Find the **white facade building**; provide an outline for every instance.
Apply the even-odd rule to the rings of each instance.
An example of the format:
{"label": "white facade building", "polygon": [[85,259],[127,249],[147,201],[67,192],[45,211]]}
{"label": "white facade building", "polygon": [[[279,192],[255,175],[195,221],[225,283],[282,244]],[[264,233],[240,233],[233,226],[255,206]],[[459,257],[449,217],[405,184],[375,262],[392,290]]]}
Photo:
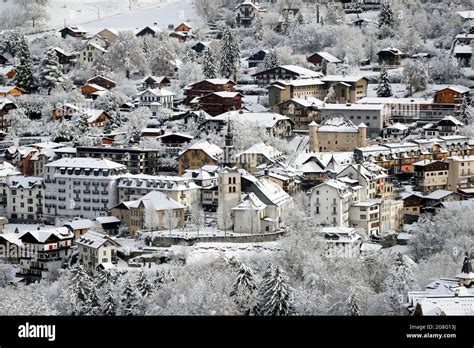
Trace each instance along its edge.
{"label": "white facade building", "polygon": [[93,231],[90,231],[75,241],[78,246],[79,256],[79,262],[84,266],[86,270],[94,272],[101,265],[108,269],[107,265],[116,263],[116,257],[117,249],[120,244],[110,237],[104,234]]}
{"label": "white facade building", "polygon": [[57,216],[66,217],[80,217],[93,219],[97,216],[101,216],[105,215],[107,211],[118,203],[117,188],[117,183],[118,179],[128,173],[126,166],[107,160],[96,158],[64,158],[45,165],[45,184],[44,215],[52,220]]}
{"label": "white facade building", "polygon": [[37,221],[42,218],[43,210],[43,200],[45,187],[43,178],[39,177],[9,176],[6,183],[7,195],[6,216],[12,221],[19,220],[33,222]]}

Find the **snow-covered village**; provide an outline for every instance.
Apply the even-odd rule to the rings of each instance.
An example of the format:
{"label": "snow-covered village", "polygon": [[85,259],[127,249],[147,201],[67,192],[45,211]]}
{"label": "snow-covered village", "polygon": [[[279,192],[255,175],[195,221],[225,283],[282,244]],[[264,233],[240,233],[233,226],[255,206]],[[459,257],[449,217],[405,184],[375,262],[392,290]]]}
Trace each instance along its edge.
{"label": "snow-covered village", "polygon": [[474,4],[469,0],[437,1],[341,0],[3,0],[0,9],[0,315],[103,316],[474,316],[474,113],[471,92],[474,88]]}

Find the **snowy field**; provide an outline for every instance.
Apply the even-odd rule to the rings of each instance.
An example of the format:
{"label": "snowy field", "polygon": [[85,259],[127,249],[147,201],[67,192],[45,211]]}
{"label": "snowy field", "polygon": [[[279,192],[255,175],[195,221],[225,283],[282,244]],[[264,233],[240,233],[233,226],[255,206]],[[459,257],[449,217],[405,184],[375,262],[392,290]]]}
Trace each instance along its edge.
{"label": "snowy field", "polygon": [[[51,4],[47,7],[51,19],[43,26],[48,29],[58,29],[68,25],[79,25],[93,33],[108,27],[118,30],[134,30],[148,25],[152,26],[155,22],[159,28],[166,28],[170,24],[176,25],[184,21],[193,22],[196,18],[195,9],[193,0],[51,0]],[[0,2],[0,11],[12,5],[12,0],[6,2]]]}

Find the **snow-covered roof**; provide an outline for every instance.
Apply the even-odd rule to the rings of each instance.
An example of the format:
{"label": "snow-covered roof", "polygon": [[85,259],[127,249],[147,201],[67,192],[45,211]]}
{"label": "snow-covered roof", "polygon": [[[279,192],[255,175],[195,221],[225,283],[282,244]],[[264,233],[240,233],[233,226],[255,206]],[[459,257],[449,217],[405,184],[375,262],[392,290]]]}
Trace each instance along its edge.
{"label": "snow-covered roof", "polygon": [[412,104],[416,105],[418,104],[429,105],[433,103],[433,98],[407,98],[385,97],[365,97],[355,102],[358,104],[401,104],[405,105],[408,104]]}
{"label": "snow-covered roof", "polygon": [[250,193],[245,196],[237,206],[232,209],[233,210],[262,210],[264,209],[268,206],[262,202],[254,193]]}
{"label": "snow-covered roof", "polygon": [[70,222],[64,224],[64,226],[69,227],[74,230],[81,229],[88,229],[93,227],[94,225],[93,221],[88,219],[77,219],[79,220],[74,220]]}
{"label": "snow-covered roof", "polygon": [[292,101],[296,103],[305,107],[311,107],[311,106],[319,108],[320,107],[324,104],[324,102],[314,97],[308,97],[306,98],[295,98],[289,99]]}
{"label": "snow-covered roof", "polygon": [[357,241],[361,239],[361,236],[357,233],[355,228],[343,227],[322,227],[319,233],[323,234],[327,242],[342,243],[352,243]]}
{"label": "snow-covered roof", "polygon": [[195,143],[185,150],[181,151],[179,155],[180,156],[189,150],[200,150],[204,152],[210,157],[214,160],[219,160],[223,153],[223,151],[220,147],[215,144],[212,143],[207,140],[203,140]]}
{"label": "snow-covered roof", "polygon": [[388,52],[392,53],[396,55],[403,55],[404,53],[400,50],[394,47],[387,47],[385,48],[380,50],[379,53],[382,52]]}
{"label": "snow-covered roof", "polygon": [[152,209],[158,211],[158,210],[163,210],[184,209],[185,206],[168,197],[167,195],[161,192],[157,191],[152,191],[147,194],[138,200],[122,202],[119,206],[124,206],[129,209],[133,208],[137,208],[141,205],[143,205],[145,209]]}
{"label": "snow-covered roof", "polygon": [[86,83],[88,83],[92,80],[99,78],[106,80],[113,83],[117,83],[109,78],[105,77],[102,75],[97,75],[87,80]]}
{"label": "snow-covered roof", "polygon": [[474,10],[468,10],[466,11],[458,11],[457,14],[459,15],[464,19],[474,19]]}
{"label": "snow-covered roof", "polygon": [[2,178],[14,175],[21,175],[21,172],[16,169],[13,165],[5,161],[1,161],[3,162],[0,162],[0,178]]}
{"label": "snow-covered roof", "polygon": [[155,89],[147,89],[139,93],[138,96],[140,96],[146,93],[150,93],[154,95],[159,97],[168,96],[173,96],[176,94],[168,90],[161,88],[157,88]]}
{"label": "snow-covered roof", "polygon": [[32,144],[31,146],[42,149],[55,149],[65,146],[62,144],[50,141],[46,141],[48,142],[44,142],[36,143]]}
{"label": "snow-covered roof", "polygon": [[330,63],[341,63],[342,61],[336,57],[331,54],[330,53],[321,51],[322,52],[316,52],[316,54],[317,54],[324,59]]}
{"label": "snow-covered roof", "polygon": [[1,234],[0,235],[0,240],[3,239],[10,243],[20,247],[23,247],[23,242],[20,240],[18,235],[13,233],[3,233]]}
{"label": "snow-covered roof", "polygon": [[268,179],[260,179],[253,183],[259,192],[261,194],[269,201],[274,205],[279,206],[288,203],[292,200],[292,197],[287,194],[282,188],[272,181]]}
{"label": "snow-covered roof", "polygon": [[89,46],[91,46],[98,50],[103,52],[104,53],[108,52],[107,50],[98,44],[94,42],[87,42],[86,45],[85,45],[80,49],[82,50]]}
{"label": "snow-covered roof", "polygon": [[180,191],[198,188],[200,187],[189,178],[185,177],[173,176],[160,176],[140,174],[127,174],[122,177],[118,180],[117,187],[136,188],[152,188],[161,191]]}
{"label": "snow-covered roof", "polygon": [[283,154],[279,151],[273,147],[267,144],[263,143],[257,143],[246,150],[238,154],[237,157],[240,157],[241,155],[252,154],[258,154],[262,155],[268,159],[269,160],[273,161],[282,158]]}
{"label": "snow-covered roof", "polygon": [[336,132],[353,133],[357,133],[359,130],[350,120],[345,117],[341,116],[335,116],[337,117],[332,117],[325,120],[318,129],[318,132]]}
{"label": "snow-covered roof", "polygon": [[460,162],[469,162],[474,161],[474,155],[471,155],[467,156],[453,156],[446,158],[448,159],[452,159],[453,161]]}
{"label": "snow-covered roof", "polygon": [[418,161],[412,164],[413,166],[418,167],[424,167],[433,163],[438,162],[437,160],[433,160],[428,159],[424,160]]}
{"label": "snow-covered roof", "polygon": [[47,167],[51,167],[78,168],[104,169],[123,169],[127,166],[105,159],[98,158],[80,157],[76,157],[74,158],[63,158],[45,165]]}
{"label": "snow-covered roof", "polygon": [[324,186],[328,186],[337,190],[340,196],[341,195],[342,195],[348,192],[349,192],[349,186],[339,180],[333,179],[329,179],[318,185],[313,188],[313,190],[318,187]]}
{"label": "snow-covered roof", "polygon": [[455,193],[456,192],[445,190],[438,190],[433,192],[432,192],[429,194],[423,197],[423,198],[427,199],[438,200],[448,196]]}
{"label": "snow-covered roof", "polygon": [[116,241],[110,237],[105,234],[100,233],[95,231],[90,231],[85,234],[76,240],[75,242],[77,245],[89,248],[96,249],[100,248],[100,247],[106,243],[114,244],[115,246],[119,246],[120,244]]}
{"label": "snow-covered roof", "polygon": [[454,117],[450,115],[443,117],[438,123],[445,121],[449,121],[453,123],[458,126],[464,126],[464,123],[463,123]]}
{"label": "snow-covered roof", "polygon": [[94,109],[88,109],[84,111],[87,113],[85,114],[89,115],[88,122],[91,123],[95,122],[103,113],[104,115],[104,110]]}
{"label": "snow-covered roof", "polygon": [[93,219],[101,224],[114,223],[119,223],[120,221],[121,220],[114,216],[98,216]]}
{"label": "snow-covered roof", "polygon": [[49,227],[38,230],[27,230],[20,233],[19,238],[21,238],[27,234],[32,235],[38,242],[43,243],[52,235],[53,235],[60,239],[60,240],[69,239],[74,237],[73,233],[69,231],[66,227]]}
{"label": "snow-covered roof", "polygon": [[470,88],[460,85],[449,85],[449,86],[439,89],[434,90],[437,92],[439,92],[446,89],[450,89],[458,93],[462,93],[463,94],[469,92],[470,92]]}
{"label": "snow-covered roof", "polygon": [[386,127],[388,129],[393,129],[403,131],[408,130],[408,128],[410,128],[405,125],[398,122],[394,124],[392,124]]}
{"label": "snow-covered roof", "polygon": [[348,110],[371,111],[375,110],[376,111],[383,110],[385,106],[384,104],[354,104],[350,103],[344,104],[333,104],[325,103],[324,105],[319,108],[322,110],[339,110],[344,111]]}
{"label": "snow-covered roof", "polygon": [[[224,85],[228,83],[235,83],[232,80],[228,79],[223,79],[216,78],[214,79],[206,79],[205,81],[215,85]],[[199,81],[198,83],[200,83]],[[195,84],[197,84],[196,82]]]}
{"label": "snow-covered roof", "polygon": [[5,106],[12,104],[14,105],[14,102],[9,99],[5,97],[0,97],[0,110],[2,110],[6,107]]}
{"label": "snow-covered roof", "polygon": [[208,119],[211,121],[219,121],[227,123],[229,119],[233,122],[237,121],[244,123],[253,122],[258,124],[259,126],[267,128],[267,129],[272,128],[280,121],[284,120],[291,121],[288,117],[277,113],[265,112],[260,113],[256,113],[236,111],[230,111]]}
{"label": "snow-covered roof", "polygon": [[363,75],[328,75],[323,77],[320,79],[324,82],[338,82],[355,83],[360,80],[362,79],[366,79],[367,78]]}
{"label": "snow-covered roof", "polygon": [[321,75],[321,73],[299,66],[295,65],[282,65],[278,67],[288,70],[301,76],[316,77],[320,77]]}
{"label": "snow-covered roof", "polygon": [[461,45],[459,44],[454,47],[453,54],[472,54],[472,47],[469,45]]}
{"label": "snow-covered roof", "polygon": [[43,184],[44,180],[42,177],[24,176],[9,176],[8,179],[8,186],[11,188],[21,188],[30,189],[36,187],[41,187]]}

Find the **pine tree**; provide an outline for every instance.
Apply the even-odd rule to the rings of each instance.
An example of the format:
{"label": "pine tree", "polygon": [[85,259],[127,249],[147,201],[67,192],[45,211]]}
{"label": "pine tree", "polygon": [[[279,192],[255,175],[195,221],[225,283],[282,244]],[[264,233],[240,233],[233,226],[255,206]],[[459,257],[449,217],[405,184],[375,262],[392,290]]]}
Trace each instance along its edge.
{"label": "pine tree", "polygon": [[287,316],[293,314],[293,289],[289,284],[287,278],[279,267],[275,267],[270,263],[263,278],[262,284],[259,291],[258,314],[265,316]]}
{"label": "pine tree", "polygon": [[49,93],[53,89],[60,85],[64,81],[64,77],[62,71],[61,65],[60,65],[58,57],[54,49],[50,48],[41,62],[41,65],[39,75],[40,80],[39,83],[41,87],[45,89]]}
{"label": "pine tree", "polygon": [[321,65],[321,71],[325,76],[327,73],[328,64],[327,60],[323,59]]}
{"label": "pine tree", "polygon": [[284,12],[283,10],[283,19],[281,25],[281,32],[283,35],[287,35],[289,33],[289,29],[291,24],[290,12],[289,10],[285,10]]}
{"label": "pine tree", "polygon": [[299,25],[303,25],[304,23],[304,17],[301,11],[299,11],[296,17],[296,23]]}
{"label": "pine tree", "polygon": [[262,67],[264,71],[278,66],[279,64],[278,58],[276,54],[275,50],[270,50],[265,56],[263,63],[263,67]]}
{"label": "pine tree", "polygon": [[28,92],[32,91],[34,88],[34,83],[32,69],[32,60],[30,51],[28,43],[25,37],[22,36],[18,44],[17,56],[18,63],[15,69],[16,74],[15,77],[15,82],[16,86],[21,88]]}
{"label": "pine tree", "polygon": [[105,316],[113,316],[117,315],[117,305],[112,295],[112,292],[109,288],[106,293],[106,297],[102,306],[102,312],[101,314]]}
{"label": "pine tree", "polygon": [[97,274],[97,275],[95,279],[96,286],[99,288],[107,284],[110,284],[112,280],[111,272],[109,270],[103,269],[105,270],[100,270]]}
{"label": "pine tree", "polygon": [[134,310],[136,305],[138,301],[138,296],[129,279],[127,279],[125,283],[125,288],[122,297],[122,315],[129,316],[134,315]]}
{"label": "pine tree", "polygon": [[391,5],[390,1],[386,1],[382,3],[380,12],[379,17],[379,28],[387,27],[388,28],[393,28],[394,24],[395,24],[394,15]]}
{"label": "pine tree", "polygon": [[204,53],[203,58],[202,69],[203,73],[207,79],[213,79],[217,77],[217,68],[214,57],[211,50],[210,49],[206,49]]}
{"label": "pine tree", "polygon": [[71,273],[69,279],[70,304],[70,311],[72,315],[84,315],[90,312],[91,308],[90,303],[90,297],[92,290],[92,282],[89,276],[82,265],[78,264],[71,270]]}
{"label": "pine tree", "polygon": [[221,40],[222,44],[221,49],[220,72],[221,76],[228,79],[232,78],[236,79],[239,64],[240,56],[240,52],[239,45],[236,38],[235,34],[229,26],[223,26],[221,33]]}
{"label": "pine tree", "polygon": [[379,83],[377,89],[377,97],[389,97],[393,96],[393,95],[390,82],[387,71],[385,66],[383,66],[380,75]]}
{"label": "pine tree", "polygon": [[136,285],[139,292],[143,297],[148,297],[151,293],[153,290],[153,286],[151,282],[148,279],[143,269],[142,269],[139,274],[138,276],[137,283]]}
{"label": "pine tree", "polygon": [[78,115],[75,121],[75,127],[79,135],[86,135],[89,131],[91,128],[89,121],[88,122],[89,117],[87,114],[83,113],[82,113]]}
{"label": "pine tree", "polygon": [[359,298],[355,292],[353,290],[347,300],[348,309],[351,316],[360,316],[360,302]]}
{"label": "pine tree", "polygon": [[257,285],[254,278],[252,271],[243,262],[238,271],[238,275],[236,280],[233,286],[233,289],[230,295],[234,300],[239,307],[241,312],[245,314],[245,315],[249,315],[255,312],[255,305],[252,300],[257,289]]}
{"label": "pine tree", "polygon": [[467,98],[464,96],[461,104],[459,109],[460,117],[461,121],[466,125],[470,125],[472,121],[472,118],[471,107],[469,103]]}

